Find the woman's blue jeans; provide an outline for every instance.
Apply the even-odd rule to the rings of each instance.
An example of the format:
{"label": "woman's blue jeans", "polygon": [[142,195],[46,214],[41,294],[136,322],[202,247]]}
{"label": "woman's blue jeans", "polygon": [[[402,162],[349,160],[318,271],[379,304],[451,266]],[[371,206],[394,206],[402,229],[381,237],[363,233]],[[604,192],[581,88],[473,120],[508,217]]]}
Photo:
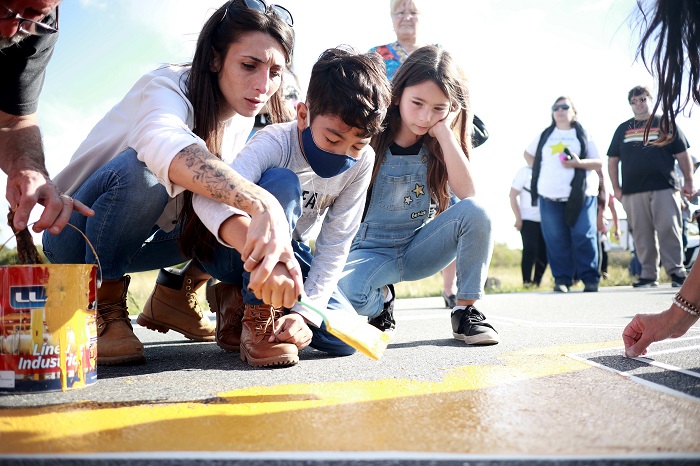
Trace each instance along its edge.
{"label": "woman's blue jeans", "polygon": [[402,225],[390,222],[391,215],[403,215],[387,210],[383,213],[387,219],[387,224],[373,226],[363,223],[354,240],[339,287],[352,304],[358,314],[374,318],[382,312],[384,299],[384,286],[404,281],[419,280],[435,274],[456,259],[458,292],[457,299],[477,300],[483,297],[483,288],[487,275],[493,247],[491,232],[491,221],[485,209],[471,197],[458,202],[416,230],[406,230]]}
{"label": "woman's blue jeans", "polygon": [[600,273],[598,268],[599,258],[597,243],[597,224],[596,220],[597,208],[596,197],[587,196],[575,224],[571,227],[567,226],[565,219],[566,203],[552,201],[540,196],[539,201],[542,232],[544,236],[551,271],[557,285],[572,286],[575,276],[586,284],[598,284],[600,279]]}
{"label": "woman's blue jeans", "polygon": [[[127,149],[92,174],[72,196],[94,210],[96,214],[90,218],[74,212],[69,222],[85,233],[95,249],[100,261],[103,279],[112,280],[119,279],[127,273],[152,270],[181,263],[188,259],[181,253],[177,243],[179,228],[176,224],[171,232],[165,232],[156,225],[169,199],[168,193],[144,163],[138,160],[134,149]],[[59,235],[43,234],[42,240],[44,252],[52,263],[96,264],[95,256],[83,237],[74,229],[67,227]]]}

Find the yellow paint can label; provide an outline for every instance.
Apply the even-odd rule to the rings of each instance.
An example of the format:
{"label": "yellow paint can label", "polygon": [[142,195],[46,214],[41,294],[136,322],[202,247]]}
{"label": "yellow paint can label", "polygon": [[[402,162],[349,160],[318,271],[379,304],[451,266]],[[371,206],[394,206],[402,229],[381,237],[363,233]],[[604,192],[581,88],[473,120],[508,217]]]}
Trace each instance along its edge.
{"label": "yellow paint can label", "polygon": [[96,280],[95,267],[91,265],[24,265],[0,267],[0,390],[21,392],[63,390],[82,388],[95,382],[97,378],[96,363],[97,351],[96,316],[95,312]]}

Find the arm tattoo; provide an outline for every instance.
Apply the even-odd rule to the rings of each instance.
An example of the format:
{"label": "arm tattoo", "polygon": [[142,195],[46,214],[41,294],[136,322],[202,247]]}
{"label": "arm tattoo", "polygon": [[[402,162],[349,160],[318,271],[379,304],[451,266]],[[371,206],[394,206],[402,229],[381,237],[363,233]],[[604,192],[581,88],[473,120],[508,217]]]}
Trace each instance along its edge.
{"label": "arm tattoo", "polygon": [[198,145],[194,144],[182,149],[175,158],[182,160],[191,172],[192,182],[203,187],[203,194],[211,198],[248,212],[255,204],[259,212],[267,212],[267,207],[262,201],[263,189],[243,178],[220,159]]}

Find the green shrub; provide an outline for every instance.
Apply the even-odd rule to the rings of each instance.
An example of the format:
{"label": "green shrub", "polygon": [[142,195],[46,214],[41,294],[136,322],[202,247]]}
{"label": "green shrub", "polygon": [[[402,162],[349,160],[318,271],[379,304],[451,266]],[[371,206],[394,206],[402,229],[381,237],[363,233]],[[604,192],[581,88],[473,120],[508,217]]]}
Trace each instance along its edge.
{"label": "green shrub", "polygon": [[[11,249],[6,246],[0,252],[0,265],[19,265],[19,257],[18,259],[16,248],[11,248]],[[44,263],[48,263],[48,261],[39,246],[38,252]]]}
{"label": "green shrub", "polygon": [[506,244],[500,243],[495,243],[491,263],[491,267],[519,267],[522,256],[522,251],[517,249],[510,249]]}
{"label": "green shrub", "polygon": [[0,265],[15,265],[19,263],[19,260],[16,252],[16,248],[12,248],[4,247],[0,252]]}

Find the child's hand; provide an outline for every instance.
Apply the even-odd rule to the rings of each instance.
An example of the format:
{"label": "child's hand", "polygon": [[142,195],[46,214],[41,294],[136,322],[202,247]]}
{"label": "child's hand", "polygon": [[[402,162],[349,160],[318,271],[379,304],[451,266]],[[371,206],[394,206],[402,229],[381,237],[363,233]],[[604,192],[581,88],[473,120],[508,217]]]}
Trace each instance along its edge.
{"label": "child's hand", "polygon": [[429,129],[428,134],[433,137],[438,138],[441,131],[446,131],[451,133],[451,126],[459,113],[456,111],[450,111],[446,117],[439,121]]}
{"label": "child's hand", "polygon": [[257,298],[262,300],[264,303],[269,304],[276,308],[291,308],[296,302],[299,296],[294,277],[295,272],[301,275],[295,260],[294,261],[296,271],[292,268],[279,262],[274,266],[267,280],[256,288],[249,287]]}
{"label": "child's hand", "polygon": [[303,349],[310,344],[313,335],[303,317],[295,312],[292,312],[279,318],[274,333],[269,337],[269,342],[273,342],[277,341],[295,344],[299,350]]}

